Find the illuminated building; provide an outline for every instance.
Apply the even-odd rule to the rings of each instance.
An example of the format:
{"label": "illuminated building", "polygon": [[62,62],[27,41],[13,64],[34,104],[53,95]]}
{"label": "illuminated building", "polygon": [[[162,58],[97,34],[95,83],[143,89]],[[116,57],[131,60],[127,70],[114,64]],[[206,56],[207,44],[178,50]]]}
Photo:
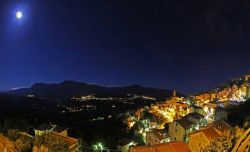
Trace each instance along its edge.
{"label": "illuminated building", "polygon": [[205,112],[202,107],[194,105],[191,106],[191,111],[189,112],[195,112],[200,114],[205,115]]}
{"label": "illuminated building", "polygon": [[199,128],[206,125],[207,123],[207,122],[204,116],[198,113],[190,113],[188,114],[182,118],[178,120],[176,120],[169,124],[169,133],[173,140],[178,141],[183,141],[187,143],[188,141],[188,134],[189,134],[195,131],[195,130],[199,130]]}
{"label": "illuminated building", "polygon": [[154,129],[146,133],[146,145],[153,145],[162,143],[166,143],[171,141],[171,137],[168,134],[165,129]]}
{"label": "illuminated building", "polygon": [[246,98],[249,98],[250,96],[250,84],[248,83],[247,82],[246,89]]}
{"label": "illuminated building", "polygon": [[215,129],[211,127],[203,129],[201,129],[192,133],[189,134],[189,144],[188,142],[189,148],[190,148],[192,152],[200,152],[202,148],[208,146],[213,139],[220,137],[220,136],[216,129]]}
{"label": "illuminated building", "polygon": [[214,102],[210,102],[206,104],[203,109],[204,109],[206,119],[208,119],[212,121],[214,120],[215,110],[218,106],[218,103]]}
{"label": "illuminated building", "polygon": [[167,100],[165,103],[159,104],[154,105],[149,108],[149,112],[151,113],[157,118],[161,119],[164,124],[169,123],[184,116],[190,112],[190,109],[188,104],[181,102],[179,102],[177,98],[173,98],[175,99]]}

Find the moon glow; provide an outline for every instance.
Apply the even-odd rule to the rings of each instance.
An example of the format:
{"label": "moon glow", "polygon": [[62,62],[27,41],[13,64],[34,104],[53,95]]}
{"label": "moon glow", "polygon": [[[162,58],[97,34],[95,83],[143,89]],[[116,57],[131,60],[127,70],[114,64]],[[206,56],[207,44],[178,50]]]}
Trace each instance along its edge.
{"label": "moon glow", "polygon": [[23,13],[21,11],[17,11],[16,13],[16,17],[19,21],[23,16]]}

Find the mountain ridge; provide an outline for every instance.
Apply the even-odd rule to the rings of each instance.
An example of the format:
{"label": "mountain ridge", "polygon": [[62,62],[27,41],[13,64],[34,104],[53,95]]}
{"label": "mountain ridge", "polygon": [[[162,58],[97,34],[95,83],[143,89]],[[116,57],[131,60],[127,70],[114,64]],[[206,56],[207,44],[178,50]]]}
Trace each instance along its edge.
{"label": "mountain ridge", "polygon": [[[127,94],[143,95],[153,97],[157,99],[165,99],[171,97],[173,90],[164,89],[160,89],[152,87],[146,87],[139,85],[119,86],[111,87],[85,83],[83,82],[79,82],[71,80],[65,80],[65,81],[58,83],[37,83],[33,84],[30,88],[23,88],[15,90],[6,91],[6,93],[10,94],[26,96],[31,94],[36,96],[37,97],[51,99],[61,99],[70,98],[74,96],[83,96],[87,95],[94,94],[97,96],[104,97],[122,97],[127,96]],[[182,95],[179,93],[177,93],[177,95]]]}

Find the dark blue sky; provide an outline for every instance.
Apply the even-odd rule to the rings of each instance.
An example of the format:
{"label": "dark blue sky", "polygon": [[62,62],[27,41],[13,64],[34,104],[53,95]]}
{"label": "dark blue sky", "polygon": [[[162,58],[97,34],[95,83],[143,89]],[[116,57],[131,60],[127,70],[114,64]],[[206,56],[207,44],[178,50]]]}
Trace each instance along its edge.
{"label": "dark blue sky", "polygon": [[[79,1],[63,0],[21,0],[15,1],[5,0],[0,2],[0,91],[16,87],[24,87],[29,86],[36,82],[59,82],[67,79],[106,85],[125,85],[136,84],[177,90],[184,93],[191,93],[208,89],[219,85],[231,78],[250,73],[250,40],[250,3],[246,0],[206,0],[199,2],[192,0],[186,0],[146,1],[137,0],[133,1],[101,1],[83,0]],[[22,10],[24,15],[23,19],[19,21],[14,18],[16,10]]]}

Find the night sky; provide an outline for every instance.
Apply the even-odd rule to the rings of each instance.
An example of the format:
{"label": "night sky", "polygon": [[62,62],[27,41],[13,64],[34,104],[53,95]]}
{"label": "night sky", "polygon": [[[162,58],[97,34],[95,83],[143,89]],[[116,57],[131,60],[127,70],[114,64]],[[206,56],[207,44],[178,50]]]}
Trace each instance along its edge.
{"label": "night sky", "polygon": [[[37,82],[59,82],[65,80],[72,80],[105,85],[126,85],[137,84],[175,90],[188,94],[212,88],[220,85],[227,80],[250,72],[250,2],[246,0],[170,0],[162,1],[132,0],[128,1],[124,0],[105,1],[85,0],[78,1],[68,0],[20,0],[16,1],[4,0],[0,2],[0,90],[10,89],[14,87],[28,87]],[[22,10],[23,16],[22,20],[17,20],[15,14],[17,10]]]}

